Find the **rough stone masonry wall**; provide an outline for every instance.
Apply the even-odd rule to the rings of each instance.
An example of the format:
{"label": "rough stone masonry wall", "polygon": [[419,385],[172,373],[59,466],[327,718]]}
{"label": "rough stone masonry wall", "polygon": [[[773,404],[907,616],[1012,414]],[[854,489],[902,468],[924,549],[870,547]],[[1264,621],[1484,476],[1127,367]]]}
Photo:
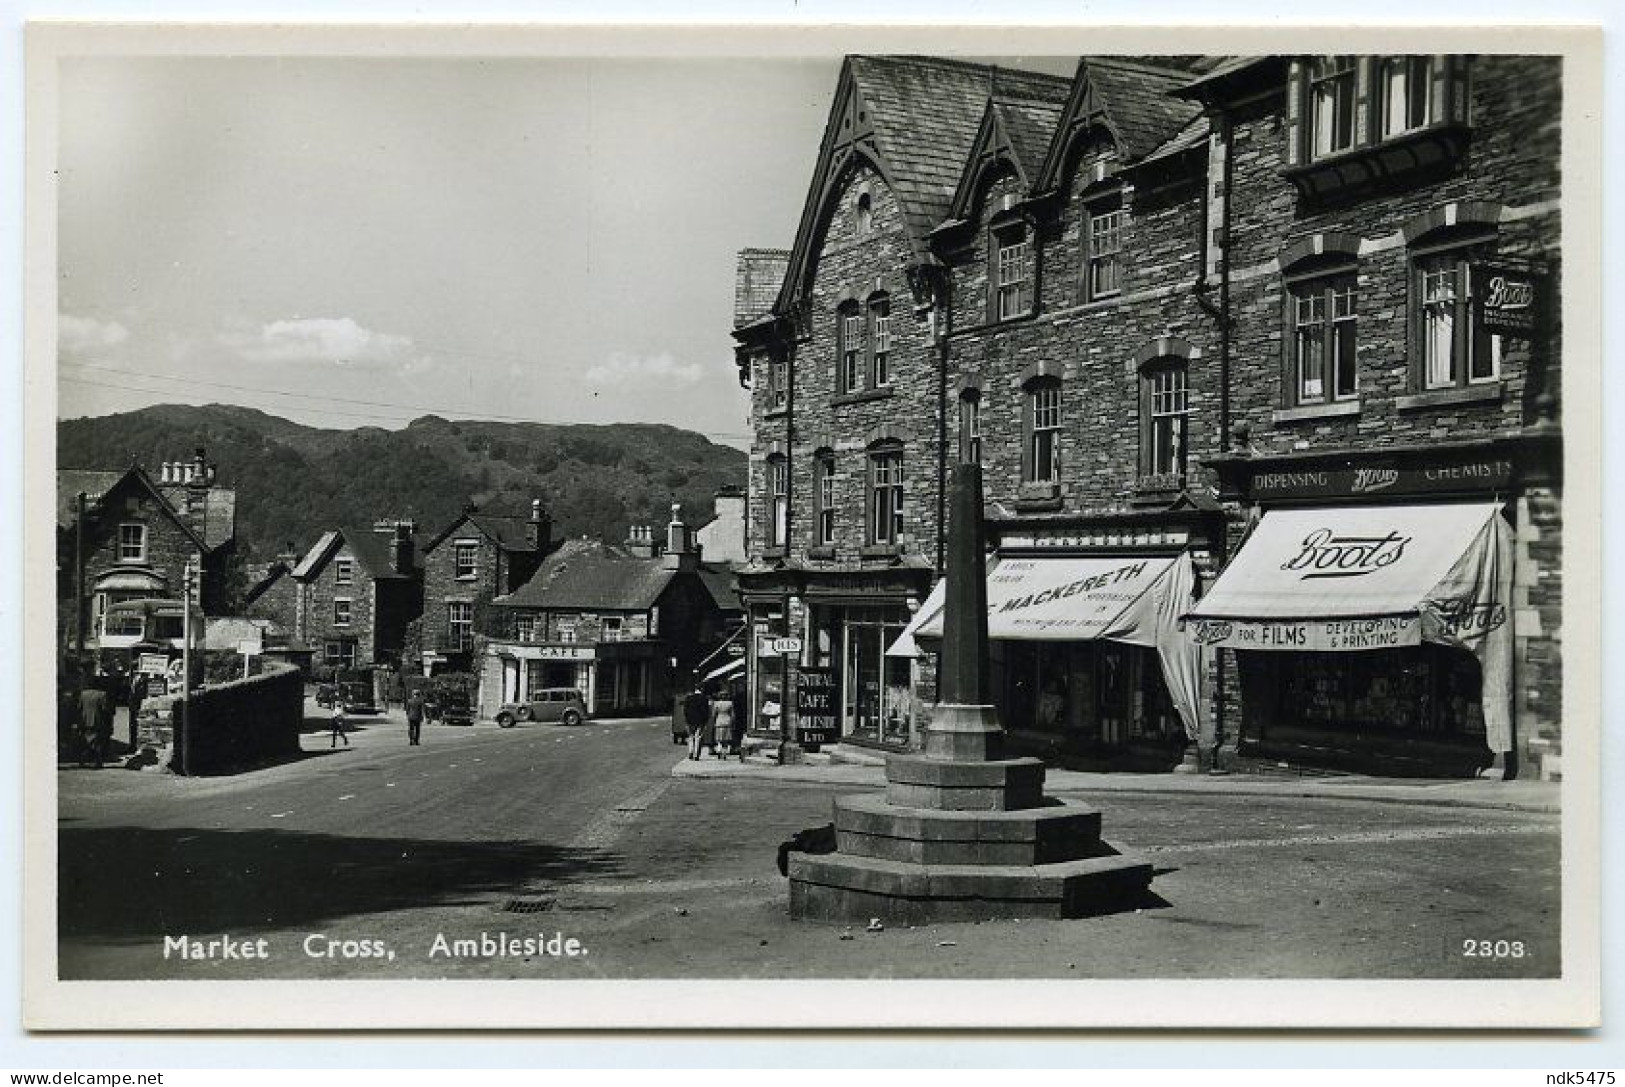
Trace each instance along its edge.
{"label": "rough stone masonry wall", "polygon": [[[499,550],[486,536],[470,527],[468,531],[459,531],[446,538],[424,558],[424,587],[423,630],[424,646],[434,648],[449,647],[449,602],[459,601],[474,604],[476,625],[481,618],[482,607],[496,595],[499,582]],[[463,539],[474,540],[478,546],[474,577],[461,579],[456,576],[456,560],[457,542]]]}
{"label": "rough stone masonry wall", "polygon": [[[1552,275],[1547,299],[1559,305],[1561,60],[1545,57],[1484,55],[1472,58],[1470,72],[1471,143],[1462,169],[1451,177],[1331,209],[1305,209],[1279,171],[1285,160],[1284,97],[1263,101],[1235,118],[1231,265],[1236,327],[1233,372],[1233,419],[1250,423],[1254,448],[1267,453],[1349,446],[1376,449],[1391,443],[1423,443],[1513,435],[1535,419],[1535,397],[1544,392],[1559,395],[1562,334],[1554,317],[1549,338],[1508,341],[1502,365],[1504,393],[1500,401],[1400,410],[1396,398],[1411,392],[1408,337],[1408,255],[1399,228],[1420,213],[1453,201],[1492,201],[1503,206],[1496,254],[1545,262]],[[1357,352],[1360,407],[1358,417],[1275,423],[1273,415],[1283,403],[1286,336],[1283,283],[1272,264],[1283,247],[1300,238],[1329,230],[1359,235]],[[1517,560],[1514,589],[1518,638],[1517,691],[1520,744],[1545,736],[1545,749],[1556,750],[1561,697],[1561,498],[1542,488],[1517,502]],[[1227,692],[1227,712],[1235,708],[1234,690]]]}
{"label": "rough stone masonry wall", "polygon": [[300,750],[300,733],[303,725],[304,681],[298,668],[269,661],[259,675],[194,691],[173,709],[175,730],[170,766],[177,774],[202,775],[226,773],[297,755]]}
{"label": "rough stone masonry wall", "polygon": [[1062,382],[1061,510],[1070,513],[1109,513],[1127,509],[1140,476],[1150,471],[1141,461],[1141,378],[1135,354],[1161,336],[1178,337],[1190,342],[1187,471],[1192,487],[1211,484],[1198,460],[1219,453],[1217,339],[1212,319],[1198,305],[1194,285],[1200,269],[1201,193],[1199,175],[1153,192],[1126,189],[1123,200],[1131,215],[1123,237],[1123,291],[1118,295],[1087,303],[1080,302],[1084,255],[1084,207],[1077,196],[1088,183],[1091,162],[1110,147],[1095,141],[1082,152],[1065,202],[1039,226],[1038,269],[1041,305],[1034,318],[987,322],[989,214],[1006,192],[1016,192],[1014,174],[990,184],[970,248],[954,260],[955,330],[950,349],[951,385],[966,375],[980,379],[985,501],[1014,508],[1020,495],[1024,410],[1023,373],[1036,361],[1058,366]]}
{"label": "rough stone masonry wall", "polygon": [[[375,640],[373,606],[373,578],[346,544],[333,555],[314,578],[306,583],[306,639],[315,653],[315,661],[319,665],[325,660],[324,645],[325,641],[353,638],[357,643],[355,663],[358,668],[374,663],[375,655]],[[346,626],[334,624],[334,601],[342,596],[351,600],[351,620]],[[337,570],[341,559],[351,560],[352,582],[348,585],[337,585]]]}
{"label": "rough stone masonry wall", "polygon": [[[801,557],[814,542],[813,452],[828,444],[836,456],[835,562],[858,563],[867,540],[867,446],[878,437],[897,437],[903,442],[904,473],[903,548],[935,561],[937,514],[937,367],[928,318],[917,315],[904,268],[913,260],[900,208],[878,172],[862,167],[839,189],[817,257],[811,294],[810,337],[795,347],[793,396],[794,436],[789,452],[791,476],[790,552]],[[862,307],[876,290],[889,295],[891,318],[890,389],[851,397],[838,395],[838,307],[851,298]],[[765,363],[759,363],[753,382],[753,417],[757,422],[750,466],[750,540],[753,557],[760,554],[767,538],[766,442],[784,440],[788,414],[767,412]],[[866,237],[857,233],[856,195],[867,190],[872,200],[872,229]]]}

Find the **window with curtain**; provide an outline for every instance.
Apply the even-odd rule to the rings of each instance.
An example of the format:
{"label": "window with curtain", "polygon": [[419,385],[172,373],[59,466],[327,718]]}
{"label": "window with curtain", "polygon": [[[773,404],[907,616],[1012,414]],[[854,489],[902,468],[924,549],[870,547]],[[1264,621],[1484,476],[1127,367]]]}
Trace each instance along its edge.
{"label": "window with curtain", "polygon": [[995,290],[995,318],[1002,320],[1026,314],[1031,306],[1032,295],[1029,268],[1029,245],[1024,228],[1003,231],[995,236],[996,246],[994,266]]}
{"label": "window with curtain", "polygon": [[1386,138],[1426,127],[1433,120],[1431,102],[1432,58],[1427,56],[1386,57],[1378,63],[1377,78],[1379,137]]}
{"label": "window with curtain", "polygon": [[1120,294],[1122,281],[1121,253],[1123,232],[1127,222],[1127,212],[1120,208],[1108,210],[1097,210],[1086,213],[1087,239],[1086,301]]}
{"label": "window with curtain", "polygon": [[1350,274],[1298,283],[1291,287],[1289,304],[1292,318],[1290,354],[1292,372],[1290,380],[1295,404],[1308,405],[1351,399],[1357,395],[1356,336],[1357,289],[1354,275]]}
{"label": "window with curtain", "polygon": [[1328,56],[1311,61],[1309,84],[1310,147],[1315,157],[1333,154],[1353,147],[1355,131],[1356,58],[1352,56]]}
{"label": "window with curtain", "polygon": [[1416,329],[1414,339],[1419,352],[1421,381],[1423,389],[1440,389],[1496,380],[1500,375],[1502,338],[1479,331],[1472,297],[1471,266],[1464,253],[1445,253],[1420,258],[1415,264]]}

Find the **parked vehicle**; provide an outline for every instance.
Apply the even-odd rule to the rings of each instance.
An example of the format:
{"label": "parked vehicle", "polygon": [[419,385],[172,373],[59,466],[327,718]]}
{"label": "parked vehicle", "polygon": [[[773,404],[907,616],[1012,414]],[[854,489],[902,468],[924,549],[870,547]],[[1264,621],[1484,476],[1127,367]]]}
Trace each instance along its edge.
{"label": "parked vehicle", "polygon": [[346,714],[361,716],[377,715],[379,711],[374,700],[372,684],[364,680],[318,684],[315,700],[319,707],[330,708],[340,702]]}
{"label": "parked vehicle", "polygon": [[556,721],[569,726],[578,725],[587,719],[588,714],[581,692],[575,688],[550,688],[536,691],[528,700],[503,705],[494,718],[500,727],[508,728],[521,721]]}
{"label": "parked vehicle", "polygon": [[458,688],[447,688],[430,692],[426,695],[424,705],[424,716],[427,721],[455,725],[472,725],[474,716],[471,701],[466,691]]}

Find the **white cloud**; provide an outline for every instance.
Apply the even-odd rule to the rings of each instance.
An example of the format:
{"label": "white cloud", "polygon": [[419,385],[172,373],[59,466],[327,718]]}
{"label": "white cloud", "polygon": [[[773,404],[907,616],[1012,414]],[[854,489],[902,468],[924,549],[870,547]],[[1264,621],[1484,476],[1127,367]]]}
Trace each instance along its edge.
{"label": "white cloud", "polygon": [[220,333],[217,340],[250,363],[281,364],[306,362],[329,363],[340,366],[401,364],[408,361],[414,343],[410,337],[370,330],[346,318],[297,318],[268,322],[256,331]]}
{"label": "white cloud", "polygon": [[130,337],[129,329],[117,321],[103,321],[93,318],[58,314],[58,339],[60,351],[65,354],[91,353],[118,345]]}
{"label": "white cloud", "polygon": [[703,367],[697,363],[681,363],[670,352],[641,356],[615,352],[602,361],[588,368],[583,375],[585,381],[596,384],[619,384],[639,380],[653,380],[671,384],[693,384],[703,377]]}

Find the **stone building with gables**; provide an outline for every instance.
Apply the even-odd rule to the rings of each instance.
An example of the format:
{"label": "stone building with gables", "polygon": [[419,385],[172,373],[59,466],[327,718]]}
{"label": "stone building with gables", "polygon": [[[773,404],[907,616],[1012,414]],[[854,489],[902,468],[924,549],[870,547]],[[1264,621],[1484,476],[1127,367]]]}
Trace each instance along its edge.
{"label": "stone building with gables", "polygon": [[294,639],[314,652],[313,667],[319,670],[349,670],[399,662],[408,624],[422,613],[423,577],[413,523],[385,521],[369,527],[347,526],[325,532],[304,555],[289,575],[299,584]]}
{"label": "stone building with gables", "polygon": [[[1082,58],[1070,80],[925,57],[850,57],[843,65],[793,248],[742,252],[734,334],[741,377],[753,390],[748,564],[738,579],[749,617],[753,731],[776,736],[787,719],[803,741],[909,748],[933,702],[944,484],[956,461],[984,466],[995,687],[1014,743],[1085,765],[1175,768],[1293,763],[1423,774],[1558,769],[1560,458],[1556,309],[1560,74],[1557,60],[1511,57]],[[1381,579],[1310,577],[1278,616],[1247,595],[1248,570],[1295,532],[1300,550],[1272,564],[1380,560]],[[1307,540],[1356,538],[1372,515],[1443,548],[1313,550]],[[796,720],[797,685],[834,691],[835,714]],[[785,274],[769,306],[759,286],[780,260]],[[1306,507],[1326,526],[1294,519]]]}
{"label": "stone building with gables", "polygon": [[422,616],[422,648],[425,668],[464,672],[472,670],[476,633],[486,628],[488,606],[495,597],[510,594],[529,581],[553,546],[551,520],[539,500],[534,500],[527,518],[468,508],[428,542],[423,553],[424,601]]}

